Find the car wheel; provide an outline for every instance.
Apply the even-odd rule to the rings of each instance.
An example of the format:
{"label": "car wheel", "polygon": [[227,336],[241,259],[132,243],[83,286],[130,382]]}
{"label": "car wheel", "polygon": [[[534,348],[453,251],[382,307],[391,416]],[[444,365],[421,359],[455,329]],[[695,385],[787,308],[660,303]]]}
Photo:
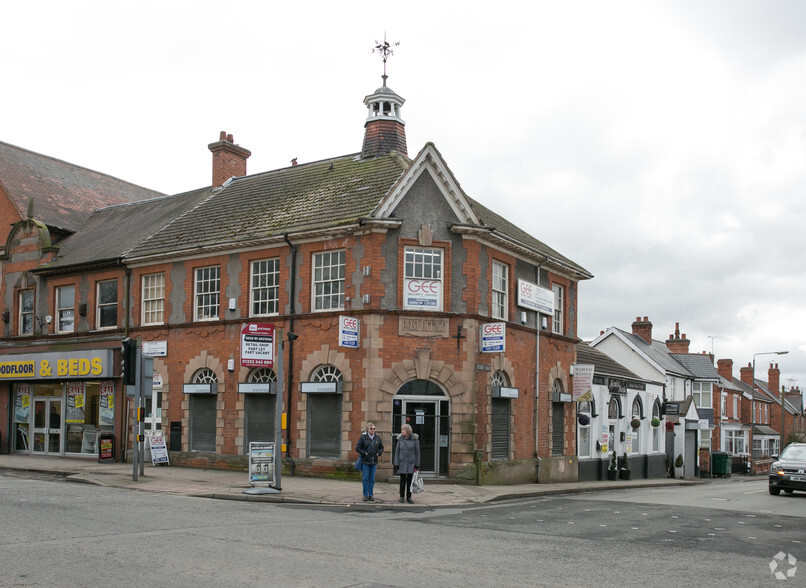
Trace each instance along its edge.
{"label": "car wheel", "polygon": [[769,493],[776,496],[780,494],[780,488],[772,487],[774,486],[769,486]]}

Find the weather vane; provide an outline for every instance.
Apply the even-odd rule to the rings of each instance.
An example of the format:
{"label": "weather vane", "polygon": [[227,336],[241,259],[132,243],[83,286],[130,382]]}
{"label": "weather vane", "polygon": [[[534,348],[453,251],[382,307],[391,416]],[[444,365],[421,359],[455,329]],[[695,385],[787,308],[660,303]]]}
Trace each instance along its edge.
{"label": "weather vane", "polygon": [[376,41],[376,46],[373,48],[372,53],[378,53],[381,55],[384,69],[383,74],[384,86],[388,76],[386,73],[386,64],[388,57],[394,54],[392,48],[399,46],[400,42],[389,43],[386,39],[386,33],[385,31],[383,43]]}

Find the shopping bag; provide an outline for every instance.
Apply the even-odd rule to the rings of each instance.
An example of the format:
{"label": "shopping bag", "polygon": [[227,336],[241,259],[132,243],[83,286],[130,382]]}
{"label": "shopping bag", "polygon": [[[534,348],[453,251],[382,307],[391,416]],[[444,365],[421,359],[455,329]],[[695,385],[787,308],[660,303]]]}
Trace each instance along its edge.
{"label": "shopping bag", "polygon": [[359,456],[356,461],[354,465],[355,470],[358,471],[362,471],[362,458],[363,457]]}
{"label": "shopping bag", "polygon": [[414,494],[423,492],[424,486],[423,481],[420,475],[418,470],[413,473],[410,491]]}

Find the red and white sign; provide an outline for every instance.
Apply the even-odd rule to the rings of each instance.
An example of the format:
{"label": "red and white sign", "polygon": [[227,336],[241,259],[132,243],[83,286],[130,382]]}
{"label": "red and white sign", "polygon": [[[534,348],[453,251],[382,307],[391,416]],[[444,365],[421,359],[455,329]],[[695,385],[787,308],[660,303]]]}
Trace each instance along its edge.
{"label": "red and white sign", "polygon": [[481,352],[501,352],[505,351],[506,332],[506,323],[500,322],[496,323],[482,323],[480,330],[481,334],[480,338]]}
{"label": "red and white sign", "polygon": [[274,325],[265,323],[250,323],[243,326],[241,333],[241,365],[245,367],[265,367],[272,368],[274,355]]}
{"label": "red and white sign", "polygon": [[439,309],[441,306],[442,288],[442,282],[439,280],[423,279],[404,279],[404,307],[411,308],[424,308]]}
{"label": "red and white sign", "polygon": [[545,314],[553,316],[554,312],[554,296],[553,291],[538,286],[524,280],[519,279],[517,286],[517,305],[523,307]]}
{"label": "red and white sign", "polygon": [[338,346],[354,348],[358,348],[359,344],[359,332],[360,322],[358,318],[347,316],[340,316],[339,341]]}

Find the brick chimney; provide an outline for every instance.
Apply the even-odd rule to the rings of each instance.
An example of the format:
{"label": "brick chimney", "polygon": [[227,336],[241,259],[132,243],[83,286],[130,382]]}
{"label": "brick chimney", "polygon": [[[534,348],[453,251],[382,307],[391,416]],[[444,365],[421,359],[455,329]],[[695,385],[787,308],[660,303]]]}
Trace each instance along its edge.
{"label": "brick chimney", "polygon": [[780,373],[777,363],[771,363],[768,372],[768,388],[775,398],[781,399]]}
{"label": "brick chimney", "polygon": [[755,385],[753,381],[753,368],[751,362],[745,367],[740,367],[740,378],[742,382],[749,385],[755,389]]}
{"label": "brick chimney", "polygon": [[651,345],[652,339],[652,323],[648,321],[648,317],[643,317],[643,321],[639,315],[632,324],[632,333],[642,338],[646,343]]}
{"label": "brick chimney", "polygon": [[361,154],[362,158],[382,156],[394,150],[408,158],[407,151],[405,128],[405,123],[400,116],[400,111],[405,100],[387,87],[386,82],[387,77],[384,72],[382,86],[364,98],[364,103],[368,109],[368,115],[365,125],[365,134]]}
{"label": "brick chimney", "polygon": [[246,161],[251,155],[250,151],[235,144],[234,143],[232,134],[228,134],[224,131],[221,131],[219,141],[209,144],[208,148],[212,153],[213,158],[212,175],[212,188],[221,187],[228,179],[234,176],[241,177],[246,175]]}
{"label": "brick chimney", "polygon": [[675,331],[674,335],[670,335],[666,342],[667,347],[671,353],[684,354],[689,354],[689,349],[690,341],[687,339],[685,334],[683,334],[681,339],[679,327],[679,322],[675,324]]}
{"label": "brick chimney", "polygon": [[721,359],[717,361],[717,370],[720,376],[724,378],[729,381],[732,381],[733,376],[732,375],[733,362],[732,359]]}

